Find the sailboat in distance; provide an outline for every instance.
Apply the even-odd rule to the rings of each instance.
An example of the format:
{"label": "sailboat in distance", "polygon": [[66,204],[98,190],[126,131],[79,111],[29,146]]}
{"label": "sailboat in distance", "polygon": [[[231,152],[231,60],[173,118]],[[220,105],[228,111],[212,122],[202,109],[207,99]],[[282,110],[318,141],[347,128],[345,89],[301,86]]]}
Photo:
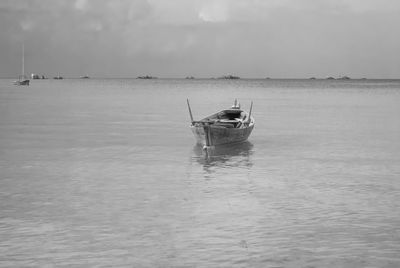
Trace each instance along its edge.
{"label": "sailboat in distance", "polygon": [[29,85],[30,81],[30,80],[26,78],[25,73],[25,68],[24,51],[24,45],[23,43],[22,50],[22,74],[20,75],[19,76],[17,81],[14,81],[14,85]]}

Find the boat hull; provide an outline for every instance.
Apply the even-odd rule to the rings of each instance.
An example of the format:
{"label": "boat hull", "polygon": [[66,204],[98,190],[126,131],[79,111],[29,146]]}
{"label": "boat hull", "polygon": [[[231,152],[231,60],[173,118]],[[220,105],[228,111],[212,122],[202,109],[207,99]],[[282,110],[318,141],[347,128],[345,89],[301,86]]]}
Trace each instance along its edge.
{"label": "boat hull", "polygon": [[[254,124],[250,124],[247,128],[229,128],[213,125],[208,126],[209,128],[210,146],[231,144],[243,142],[247,140],[251,133],[254,127]],[[191,129],[198,144],[203,146],[207,145],[206,142],[206,131],[204,126],[193,126],[192,124]]]}
{"label": "boat hull", "polygon": [[15,80],[14,85],[29,85],[30,81],[31,80],[23,80],[21,81],[16,81]]}

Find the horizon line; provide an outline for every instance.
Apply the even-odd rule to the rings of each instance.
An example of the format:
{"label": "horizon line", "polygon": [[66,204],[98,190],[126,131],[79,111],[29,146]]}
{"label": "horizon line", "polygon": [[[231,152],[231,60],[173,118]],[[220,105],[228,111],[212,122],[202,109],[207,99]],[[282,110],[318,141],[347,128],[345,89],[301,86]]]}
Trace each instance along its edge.
{"label": "horizon line", "polygon": [[[114,76],[89,76],[88,79],[128,79],[149,80],[166,79],[199,80],[260,80],[400,80],[400,78],[381,78],[373,77],[367,78],[369,77],[350,78],[352,77],[344,78],[347,76],[337,77],[329,76],[324,78],[318,77],[257,77],[240,77],[236,78],[212,77],[197,77],[193,76],[181,77],[167,77],[149,76],[149,78],[140,78],[141,76],[132,77]],[[80,76],[63,76],[63,79],[81,79],[86,80]],[[29,79],[34,80],[57,80],[52,77],[48,77],[44,79],[33,79],[28,76]],[[0,79],[16,79],[16,77],[10,76],[0,76]]]}

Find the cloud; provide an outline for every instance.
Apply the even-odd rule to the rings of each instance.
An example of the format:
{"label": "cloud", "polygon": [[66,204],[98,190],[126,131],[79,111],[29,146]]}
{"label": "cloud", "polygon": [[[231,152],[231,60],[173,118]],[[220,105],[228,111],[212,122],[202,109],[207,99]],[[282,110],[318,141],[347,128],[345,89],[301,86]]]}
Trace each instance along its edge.
{"label": "cloud", "polygon": [[339,9],[358,13],[371,12],[391,12],[400,10],[400,2],[396,0],[350,0],[352,1],[346,0],[331,0],[327,1],[327,7],[333,8],[335,7]]}
{"label": "cloud", "polygon": [[31,31],[34,27],[34,22],[30,20],[22,20],[20,23],[20,25],[23,31]]}
{"label": "cloud", "polygon": [[21,41],[26,41],[27,69],[32,68],[37,72],[47,73],[56,69],[60,72],[77,74],[95,72],[99,75],[114,75],[127,76],[146,73],[157,75],[177,76],[182,73],[203,76],[221,75],[230,72],[245,76],[294,76],[326,74],[333,75],[337,72],[360,73],[368,66],[368,72],[380,74],[400,74],[399,57],[397,51],[400,46],[400,38],[396,34],[400,19],[398,15],[400,2],[393,0],[192,0],[10,0],[0,0],[0,30],[2,37],[0,44],[0,76],[16,72],[13,68],[15,59],[7,55],[18,54]]}
{"label": "cloud", "polygon": [[213,1],[204,1],[204,2],[203,6],[199,12],[199,18],[204,21],[209,22],[223,22],[227,20],[228,18],[228,2],[225,0],[215,0]]}
{"label": "cloud", "polygon": [[[83,25],[87,22],[95,19],[105,26],[110,28],[124,26],[129,23],[141,20],[148,18],[151,13],[151,7],[146,0],[115,0],[111,1],[105,0],[77,0],[73,1],[69,0],[3,0],[0,3],[0,12],[14,15],[14,21],[17,20],[21,26],[23,30],[27,29],[32,30],[32,24],[36,27],[56,28],[63,24],[74,24]],[[7,23],[12,24],[12,20]]]}
{"label": "cloud", "polygon": [[90,31],[99,32],[103,30],[104,28],[103,24],[99,21],[93,20],[92,21],[88,21],[83,25],[83,29],[87,30],[85,31]]}
{"label": "cloud", "polygon": [[88,0],[76,0],[74,6],[77,9],[82,11],[86,11],[87,10],[89,6],[88,4]]}

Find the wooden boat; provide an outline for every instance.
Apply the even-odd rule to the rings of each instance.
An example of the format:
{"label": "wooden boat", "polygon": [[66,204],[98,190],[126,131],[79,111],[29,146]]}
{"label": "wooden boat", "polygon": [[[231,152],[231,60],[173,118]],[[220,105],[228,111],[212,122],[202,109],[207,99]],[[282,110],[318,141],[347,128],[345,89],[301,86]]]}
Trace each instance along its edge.
{"label": "wooden boat", "polygon": [[250,112],[248,113],[240,108],[240,104],[238,104],[237,99],[231,109],[226,109],[206,117],[198,121],[193,120],[192,112],[190,107],[189,100],[187,100],[188,107],[191,120],[191,129],[198,144],[203,146],[206,151],[210,148],[219,145],[224,145],[243,142],[247,140],[253,130],[255,121],[251,114],[252,108],[252,104],[251,102]]}
{"label": "wooden boat", "polygon": [[30,80],[26,78],[25,73],[25,68],[24,51],[24,46],[23,44],[22,51],[22,73],[23,74],[19,75],[18,80],[14,81],[14,85],[29,85],[30,81]]}

